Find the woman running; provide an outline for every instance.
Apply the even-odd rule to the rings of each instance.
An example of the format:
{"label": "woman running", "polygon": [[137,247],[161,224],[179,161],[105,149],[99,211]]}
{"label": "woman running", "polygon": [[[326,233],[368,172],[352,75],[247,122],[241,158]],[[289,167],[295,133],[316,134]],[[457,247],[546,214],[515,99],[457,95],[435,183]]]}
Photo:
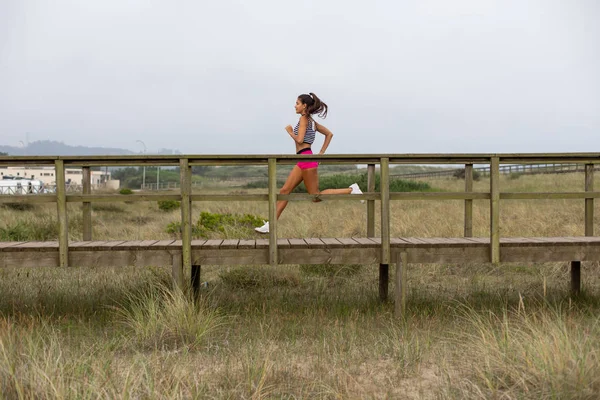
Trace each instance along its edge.
{"label": "woman running", "polygon": [[[316,132],[323,134],[325,139],[319,154],[324,154],[332,139],[333,133],[328,129],[314,120],[313,115],[317,115],[321,118],[325,118],[329,107],[313,93],[299,95],[295,104],[295,112],[301,116],[294,129],[289,125],[284,128],[295,142],[296,154],[312,155],[311,146],[315,140]],[[347,189],[327,189],[319,192],[318,174],[317,170],[318,162],[311,161],[305,162],[300,161],[296,164],[290,173],[284,185],[280,190],[280,194],[289,194],[303,181],[309,194],[363,194],[356,182]],[[276,215],[278,220],[289,201],[278,201],[276,207]],[[264,221],[264,225],[254,229],[260,233],[269,233],[269,222]]]}

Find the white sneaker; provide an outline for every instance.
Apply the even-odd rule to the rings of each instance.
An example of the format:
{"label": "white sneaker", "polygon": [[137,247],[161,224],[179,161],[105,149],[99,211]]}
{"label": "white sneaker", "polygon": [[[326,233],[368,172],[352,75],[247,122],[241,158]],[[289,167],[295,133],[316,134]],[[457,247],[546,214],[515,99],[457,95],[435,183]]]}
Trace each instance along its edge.
{"label": "white sneaker", "polygon": [[[349,186],[350,189],[351,187],[351,194],[363,194],[363,193],[359,187],[357,183],[355,183]],[[365,203],[365,200],[360,200],[361,203]]]}
{"label": "white sneaker", "polygon": [[269,233],[269,222],[263,220],[264,224],[263,226],[255,228],[255,231],[259,233],[263,233],[264,234]]}

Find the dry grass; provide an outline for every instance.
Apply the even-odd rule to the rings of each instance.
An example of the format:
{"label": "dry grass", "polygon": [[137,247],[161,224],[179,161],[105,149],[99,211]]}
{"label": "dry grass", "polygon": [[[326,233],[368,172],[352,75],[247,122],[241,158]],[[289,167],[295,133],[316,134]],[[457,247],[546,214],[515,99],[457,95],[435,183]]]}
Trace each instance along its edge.
{"label": "dry grass", "polygon": [[[496,398],[500,399],[543,398],[596,398],[600,387],[599,274],[595,264],[583,265],[583,295],[575,300],[568,297],[568,266],[556,263],[531,265],[413,265],[408,272],[409,290],[406,319],[399,321],[393,318],[393,304],[380,304],[377,299],[377,266],[318,269],[295,265],[232,267],[203,266],[201,278],[209,283],[200,302],[190,302],[183,294],[164,290],[169,279],[169,267],[128,268],[0,269],[0,398],[251,398]],[[504,236],[538,236],[583,235],[583,201],[528,201],[501,202],[501,229]],[[364,235],[366,214],[364,205],[347,202],[291,202],[280,222],[281,237],[320,237]],[[167,239],[166,225],[179,219],[179,211],[161,212],[155,203],[114,205],[94,209],[94,239]],[[436,202],[394,202],[392,208],[392,234],[402,236],[461,236],[463,204],[458,201]],[[574,191],[583,189],[583,174],[524,177],[500,182],[503,191]],[[0,209],[0,228],[41,219],[46,227],[56,209],[42,204],[29,212]],[[194,203],[194,219],[201,211],[268,214],[266,203]],[[474,235],[486,237],[489,223],[487,201],[475,201]],[[451,179],[431,182],[442,190],[461,190],[463,184]],[[69,204],[72,219],[77,227],[80,208]],[[249,232],[226,231],[214,237],[232,237]],[[484,180],[475,184],[475,190],[484,191],[489,183]],[[78,240],[81,232],[74,228],[71,237]]]}

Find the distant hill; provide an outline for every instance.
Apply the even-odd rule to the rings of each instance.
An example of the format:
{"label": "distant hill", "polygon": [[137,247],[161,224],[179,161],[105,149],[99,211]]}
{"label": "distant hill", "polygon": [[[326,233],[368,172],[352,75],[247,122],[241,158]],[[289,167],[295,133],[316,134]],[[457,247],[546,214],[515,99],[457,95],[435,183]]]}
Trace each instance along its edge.
{"label": "distant hill", "polygon": [[[75,156],[79,155],[83,156],[90,155],[127,155],[140,154],[140,151],[136,152],[126,149],[118,148],[100,147],[73,146],[61,142],[53,141],[36,141],[31,143],[26,147],[17,147],[0,145],[0,153],[4,152],[10,155],[46,155]],[[166,149],[162,149],[157,153],[147,153],[150,154],[180,154],[179,150]]]}

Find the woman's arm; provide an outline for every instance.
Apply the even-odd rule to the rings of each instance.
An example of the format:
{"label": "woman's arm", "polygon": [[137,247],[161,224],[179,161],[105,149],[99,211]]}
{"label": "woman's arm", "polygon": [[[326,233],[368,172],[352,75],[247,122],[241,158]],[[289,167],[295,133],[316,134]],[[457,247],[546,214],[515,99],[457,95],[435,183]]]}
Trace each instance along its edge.
{"label": "woman's arm", "polygon": [[316,131],[317,131],[325,135],[325,139],[322,147],[319,153],[320,154],[324,154],[330,143],[332,139],[333,135],[333,133],[328,129],[324,126],[320,124],[317,124],[315,120]]}
{"label": "woman's arm", "polygon": [[301,116],[299,123],[298,133],[299,134],[295,135],[291,126],[291,125],[286,126],[286,130],[292,139],[294,139],[298,144],[303,143],[308,124],[308,118],[305,116]]}

